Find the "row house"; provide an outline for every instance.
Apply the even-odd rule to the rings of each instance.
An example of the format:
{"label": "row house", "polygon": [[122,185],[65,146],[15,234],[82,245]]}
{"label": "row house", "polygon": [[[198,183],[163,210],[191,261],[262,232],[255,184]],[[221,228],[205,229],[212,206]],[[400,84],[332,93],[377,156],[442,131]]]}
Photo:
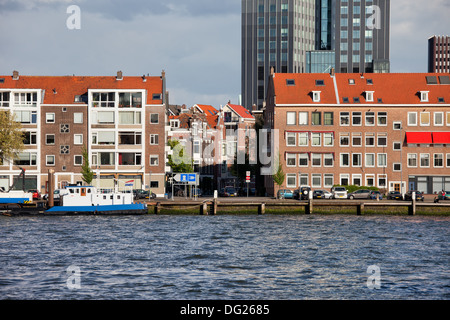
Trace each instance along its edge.
{"label": "row house", "polygon": [[[26,170],[26,188],[47,192],[49,169],[54,172],[55,186],[61,188],[69,184],[82,183],[81,167],[83,163],[83,150],[87,150],[91,167],[95,174],[93,185],[105,189],[132,187],[137,189],[150,187],[154,193],[163,196],[165,192],[166,120],[165,93],[165,72],[158,76],[126,77],[119,71],[116,77],[93,77],[71,76],[54,77],[38,76],[20,76],[16,70],[12,76],[0,76],[0,111],[10,111],[22,126],[25,133],[25,148],[12,163],[4,161],[0,164],[0,186],[8,188],[16,179],[22,168]],[[20,183],[15,186],[21,189]]]}
{"label": "row house", "polygon": [[[273,133],[278,132],[278,138],[273,145],[273,152],[278,152],[286,177],[283,187],[294,189],[303,186],[310,186],[314,189],[328,189],[335,185],[375,186],[385,191],[397,191],[418,190],[428,194],[450,189],[450,85],[449,74],[432,74],[426,73],[406,74],[334,74],[334,70],[329,74],[286,74],[272,73],[269,79],[265,125]],[[264,181],[269,194],[275,194],[277,187],[269,175]]]}
{"label": "row house", "polygon": [[200,174],[200,185],[204,192],[211,192],[229,186],[238,186],[238,179],[233,174],[231,169],[239,152],[248,152],[247,143],[248,131],[254,128],[255,118],[242,106],[229,103],[219,110],[212,106],[197,104],[188,109],[184,108],[169,108],[169,121],[171,130],[168,139],[178,140],[192,159],[194,167],[194,171]]}

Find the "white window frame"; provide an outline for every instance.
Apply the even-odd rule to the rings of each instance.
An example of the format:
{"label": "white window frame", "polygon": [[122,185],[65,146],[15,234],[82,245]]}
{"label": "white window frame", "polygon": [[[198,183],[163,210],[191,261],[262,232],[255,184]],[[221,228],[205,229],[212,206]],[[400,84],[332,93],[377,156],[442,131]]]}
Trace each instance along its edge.
{"label": "white window frame", "polygon": [[[149,158],[149,165],[153,167],[159,166],[159,155],[150,155]],[[156,164],[152,164],[152,159],[156,159]]]}
{"label": "white window frame", "polygon": [[[372,168],[376,166],[376,154],[374,153],[366,153],[365,156],[365,167],[367,167]],[[371,157],[372,161],[373,160],[371,165],[368,161]]]}
{"label": "white window frame", "polygon": [[428,96],[429,91],[420,91],[420,98],[421,102],[428,102],[429,100],[429,94]]}
{"label": "white window frame", "polygon": [[[433,167],[436,168],[444,168],[445,164],[444,163],[445,159],[444,158],[444,154],[442,153],[435,153],[433,156]],[[437,166],[436,164],[436,160],[437,160],[436,156],[441,156],[442,164],[441,166]]]}
{"label": "white window frame", "polygon": [[[362,153],[352,153],[351,156],[351,166],[354,167],[362,167]],[[358,163],[356,164],[354,164],[354,158],[355,160],[354,156],[359,156]]]}
{"label": "white window frame", "polygon": [[297,112],[289,111],[287,112],[286,113],[286,125],[289,126],[293,126],[297,125]]}
{"label": "white window frame", "polygon": [[[401,172],[402,170],[402,163],[396,163],[398,162],[394,163],[393,164],[393,172]],[[400,166],[400,168],[398,169],[396,169],[396,166]]]}
{"label": "white window frame", "polygon": [[[383,133],[378,133],[377,138],[377,146],[380,147],[387,147],[388,143],[388,139],[387,134]],[[385,144],[380,144],[380,138],[385,138]]]}
{"label": "white window frame", "polygon": [[[46,155],[46,166],[54,167],[56,164],[56,156],[54,155]],[[49,164],[49,159],[50,159],[53,158],[53,164]]]}
{"label": "white window frame", "polygon": [[[83,158],[83,156],[81,155],[74,155],[74,166],[82,166],[84,161]],[[77,160],[78,157],[81,157],[81,162],[79,165],[76,160]]]}
{"label": "white window frame", "polygon": [[[322,174],[318,174],[314,173],[311,176],[311,187],[314,188],[321,188],[322,186]],[[319,178],[317,179],[319,179],[319,183],[317,184],[315,183],[315,179]]]}
{"label": "white window frame", "polygon": [[[369,187],[375,187],[377,184],[377,182],[375,174],[366,174],[365,177],[365,185]],[[370,179],[374,180],[373,181],[373,182],[372,186],[368,181]]]}
{"label": "white window frame", "polygon": [[[83,145],[83,134],[74,134],[74,145]],[[78,142],[77,140],[78,138]]]}
{"label": "white window frame", "polygon": [[[350,153],[340,153],[340,167],[350,167],[351,157],[350,158]],[[346,165],[343,164],[343,155],[347,155],[348,160],[348,164]]]}
{"label": "white window frame", "polygon": [[[333,187],[334,183],[334,174],[324,174],[323,179],[323,187],[325,188],[329,188]],[[327,183],[327,179],[328,181],[331,177],[331,183]]]}
{"label": "white window frame", "polygon": [[[150,145],[159,145],[159,135],[157,134],[150,134]],[[155,143],[155,141],[156,139],[158,143]]]}
{"label": "white window frame", "polygon": [[[322,154],[318,153],[312,153],[311,156],[311,167],[322,167]],[[318,161],[320,163],[318,164],[314,164],[314,161]]]}
{"label": "white window frame", "polygon": [[[444,112],[434,112],[433,117],[434,122],[434,126],[444,126]],[[441,115],[441,123],[437,123],[436,119],[437,115]]]}
{"label": "white window frame", "polygon": [[[300,153],[298,156],[298,166],[301,167],[309,167],[309,157],[308,153]],[[302,161],[300,160],[305,160],[306,158],[306,165],[301,164]]]}
{"label": "white window frame", "polygon": [[[418,154],[416,153],[408,153],[407,156],[407,167],[410,168],[416,168],[418,167],[418,163],[419,159],[418,158]],[[410,165],[410,159],[414,159],[415,161],[415,165]]]}
{"label": "white window frame", "polygon": [[[377,156],[377,167],[380,168],[386,168],[388,164],[387,153],[378,153]],[[383,164],[383,160],[384,158],[384,162]]]}
{"label": "white window frame", "polygon": [[79,112],[75,112],[74,115],[74,124],[83,124],[84,122],[84,114]]}
{"label": "white window frame", "polygon": [[[286,187],[289,188],[297,188],[297,174],[286,174]],[[290,183],[290,179],[294,179],[294,184]]]}
{"label": "white window frame", "polygon": [[[298,133],[298,146],[304,146],[302,147],[309,146],[309,133],[307,132],[300,132],[302,133]],[[306,137],[306,144],[301,144],[302,139],[303,137],[303,141]]]}
{"label": "white window frame", "polygon": [[[323,166],[326,167],[334,167],[334,158],[333,154],[329,153],[328,154],[324,154],[323,157]],[[327,165],[327,160],[331,160],[331,165]]]}
{"label": "white window frame", "polygon": [[[322,133],[314,132],[312,133],[311,134],[311,146],[318,147],[322,146]],[[318,136],[319,139],[319,143],[317,144],[314,143],[314,139],[317,139]]]}
{"label": "white window frame", "polygon": [[[46,123],[55,123],[56,121],[55,117],[55,113],[46,113]],[[51,116],[53,116],[53,119],[51,119]]]}
{"label": "white window frame", "polygon": [[[407,119],[408,123],[407,121],[408,126],[417,126],[418,124],[418,113],[416,112],[408,112],[407,117]],[[410,116],[414,116],[414,120],[416,121],[412,122],[409,120],[411,120]]]}
{"label": "white window frame", "polygon": [[[286,153],[286,166],[289,167],[296,167],[297,165],[297,154],[291,153]],[[289,164],[290,161],[288,160],[293,160],[294,162],[294,164]]]}
{"label": "white window frame", "polygon": [[[294,132],[286,132],[286,146],[289,147],[293,147],[297,146],[297,134]],[[293,138],[295,139],[294,143],[291,143],[290,145],[289,141],[290,139],[288,138]]]}

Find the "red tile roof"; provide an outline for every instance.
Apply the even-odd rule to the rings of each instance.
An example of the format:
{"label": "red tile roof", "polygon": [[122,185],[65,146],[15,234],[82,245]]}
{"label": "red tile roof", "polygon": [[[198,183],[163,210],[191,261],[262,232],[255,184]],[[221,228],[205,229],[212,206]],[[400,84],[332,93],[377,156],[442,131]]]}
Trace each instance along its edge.
{"label": "red tile roof", "polygon": [[[329,74],[286,74],[276,73],[274,79],[274,87],[277,105],[282,104],[314,104],[312,97],[312,91],[321,91],[321,100],[318,104],[336,104],[339,97],[339,103],[344,104],[343,99],[348,97],[348,103],[354,103],[354,98],[359,98],[360,103],[379,104],[377,103],[390,104],[424,104],[420,99],[420,91],[429,91],[429,102],[424,103],[434,104],[441,103],[438,98],[443,98],[446,104],[450,103],[450,84],[445,84],[449,78],[449,74],[421,73],[389,73],[345,74],[337,73],[335,76],[336,85]],[[374,102],[366,101],[366,92],[373,91]],[[436,84],[427,83],[427,77],[434,77]],[[323,85],[317,85],[315,80],[323,80]],[[296,84],[288,84],[287,80],[292,80]]]}
{"label": "red tile roof", "polygon": [[240,105],[228,104],[226,105],[229,107],[233,110],[241,117],[245,119],[253,120],[255,119],[254,117],[247,109]]}
{"label": "red tile roof", "polygon": [[[10,75],[8,76],[0,76],[0,78],[4,78],[4,82],[0,84],[0,89],[40,89],[45,90],[44,104],[72,104],[75,100],[75,96],[87,93],[88,89],[125,89],[129,90],[138,89],[145,89],[147,92],[147,105],[162,104],[162,99],[158,100],[153,100],[153,94],[161,94],[161,99],[163,92],[163,81],[160,76],[146,77],[145,83],[142,77],[128,77],[124,76],[122,80],[116,80],[116,77],[106,76],[94,76],[90,77],[78,76],[26,76],[20,75],[19,79],[14,81]],[[55,88],[56,94],[52,93]]]}
{"label": "red tile roof", "polygon": [[193,106],[196,107],[198,107],[205,115],[210,116],[216,115],[218,112],[218,110],[214,107],[210,105],[205,105],[197,104]]}

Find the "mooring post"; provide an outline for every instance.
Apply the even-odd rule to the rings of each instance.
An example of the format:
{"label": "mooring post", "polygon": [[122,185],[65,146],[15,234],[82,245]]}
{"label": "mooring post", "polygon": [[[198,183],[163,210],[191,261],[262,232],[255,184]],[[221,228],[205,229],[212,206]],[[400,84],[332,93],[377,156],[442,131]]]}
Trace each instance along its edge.
{"label": "mooring post", "polygon": [[309,195],[308,203],[305,210],[305,212],[308,216],[309,215],[313,213],[313,194],[310,190]]}
{"label": "mooring post", "polygon": [[215,198],[212,205],[212,210],[213,208],[212,213],[212,215],[217,215],[217,209],[218,205],[217,203],[217,199]]}
{"label": "mooring post", "polygon": [[208,215],[208,206],[206,202],[205,202],[201,204],[200,207],[200,215]]}
{"label": "mooring post", "polygon": [[266,207],[265,203],[261,203],[258,207],[258,214],[261,215],[265,214],[265,205]]}
{"label": "mooring post", "polygon": [[416,213],[416,192],[413,192],[412,195],[412,202],[410,206],[409,205],[409,210],[408,210],[409,215],[414,216]]}
{"label": "mooring post", "polygon": [[161,210],[161,206],[160,202],[157,202],[156,206],[154,208],[154,212],[156,215],[160,214]]}
{"label": "mooring post", "polygon": [[357,215],[359,216],[363,214],[364,212],[364,207],[365,207],[364,203],[359,203],[361,204],[357,205]]}
{"label": "mooring post", "polygon": [[[54,207],[54,170],[50,169],[48,172],[48,207],[50,208]],[[60,201],[62,201],[62,199],[60,196]]]}

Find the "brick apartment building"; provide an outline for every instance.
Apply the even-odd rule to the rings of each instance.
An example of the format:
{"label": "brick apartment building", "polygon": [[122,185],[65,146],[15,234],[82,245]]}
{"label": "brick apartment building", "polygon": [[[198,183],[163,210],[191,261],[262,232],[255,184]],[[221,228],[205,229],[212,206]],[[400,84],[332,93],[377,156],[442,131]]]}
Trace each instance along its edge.
{"label": "brick apartment building", "polygon": [[428,39],[428,72],[433,73],[450,73],[450,36],[433,36]]}
{"label": "brick apartment building", "polygon": [[[71,76],[56,77],[46,76],[20,76],[16,70],[12,76],[0,76],[0,111],[8,111],[13,113],[17,121],[21,122],[25,135],[25,148],[13,163],[2,161],[0,165],[0,186],[7,190],[14,183],[22,168],[26,169],[25,189],[38,189],[43,193],[47,192],[49,170],[53,169],[57,188],[82,182],[81,170],[83,147],[88,150],[91,167],[96,175],[92,184],[101,188],[111,189],[117,187],[124,190],[126,181],[130,183],[137,189],[150,187],[155,194],[164,195],[165,191],[166,116],[165,95],[165,72],[161,76],[125,77],[119,71],[116,77],[93,77]],[[21,189],[23,184],[19,181],[14,188]]]}
{"label": "brick apartment building", "polygon": [[[306,185],[316,189],[329,189],[334,185],[349,185],[374,186],[387,191],[396,191],[418,190],[428,194],[450,189],[450,83],[449,74],[420,73],[416,74],[335,74],[332,70],[331,74],[288,74],[272,73],[269,79],[265,125],[268,129],[279,130],[278,144],[281,161],[286,177],[284,188],[294,189]],[[271,177],[266,177],[265,184],[269,194],[276,194],[277,188]]]}

